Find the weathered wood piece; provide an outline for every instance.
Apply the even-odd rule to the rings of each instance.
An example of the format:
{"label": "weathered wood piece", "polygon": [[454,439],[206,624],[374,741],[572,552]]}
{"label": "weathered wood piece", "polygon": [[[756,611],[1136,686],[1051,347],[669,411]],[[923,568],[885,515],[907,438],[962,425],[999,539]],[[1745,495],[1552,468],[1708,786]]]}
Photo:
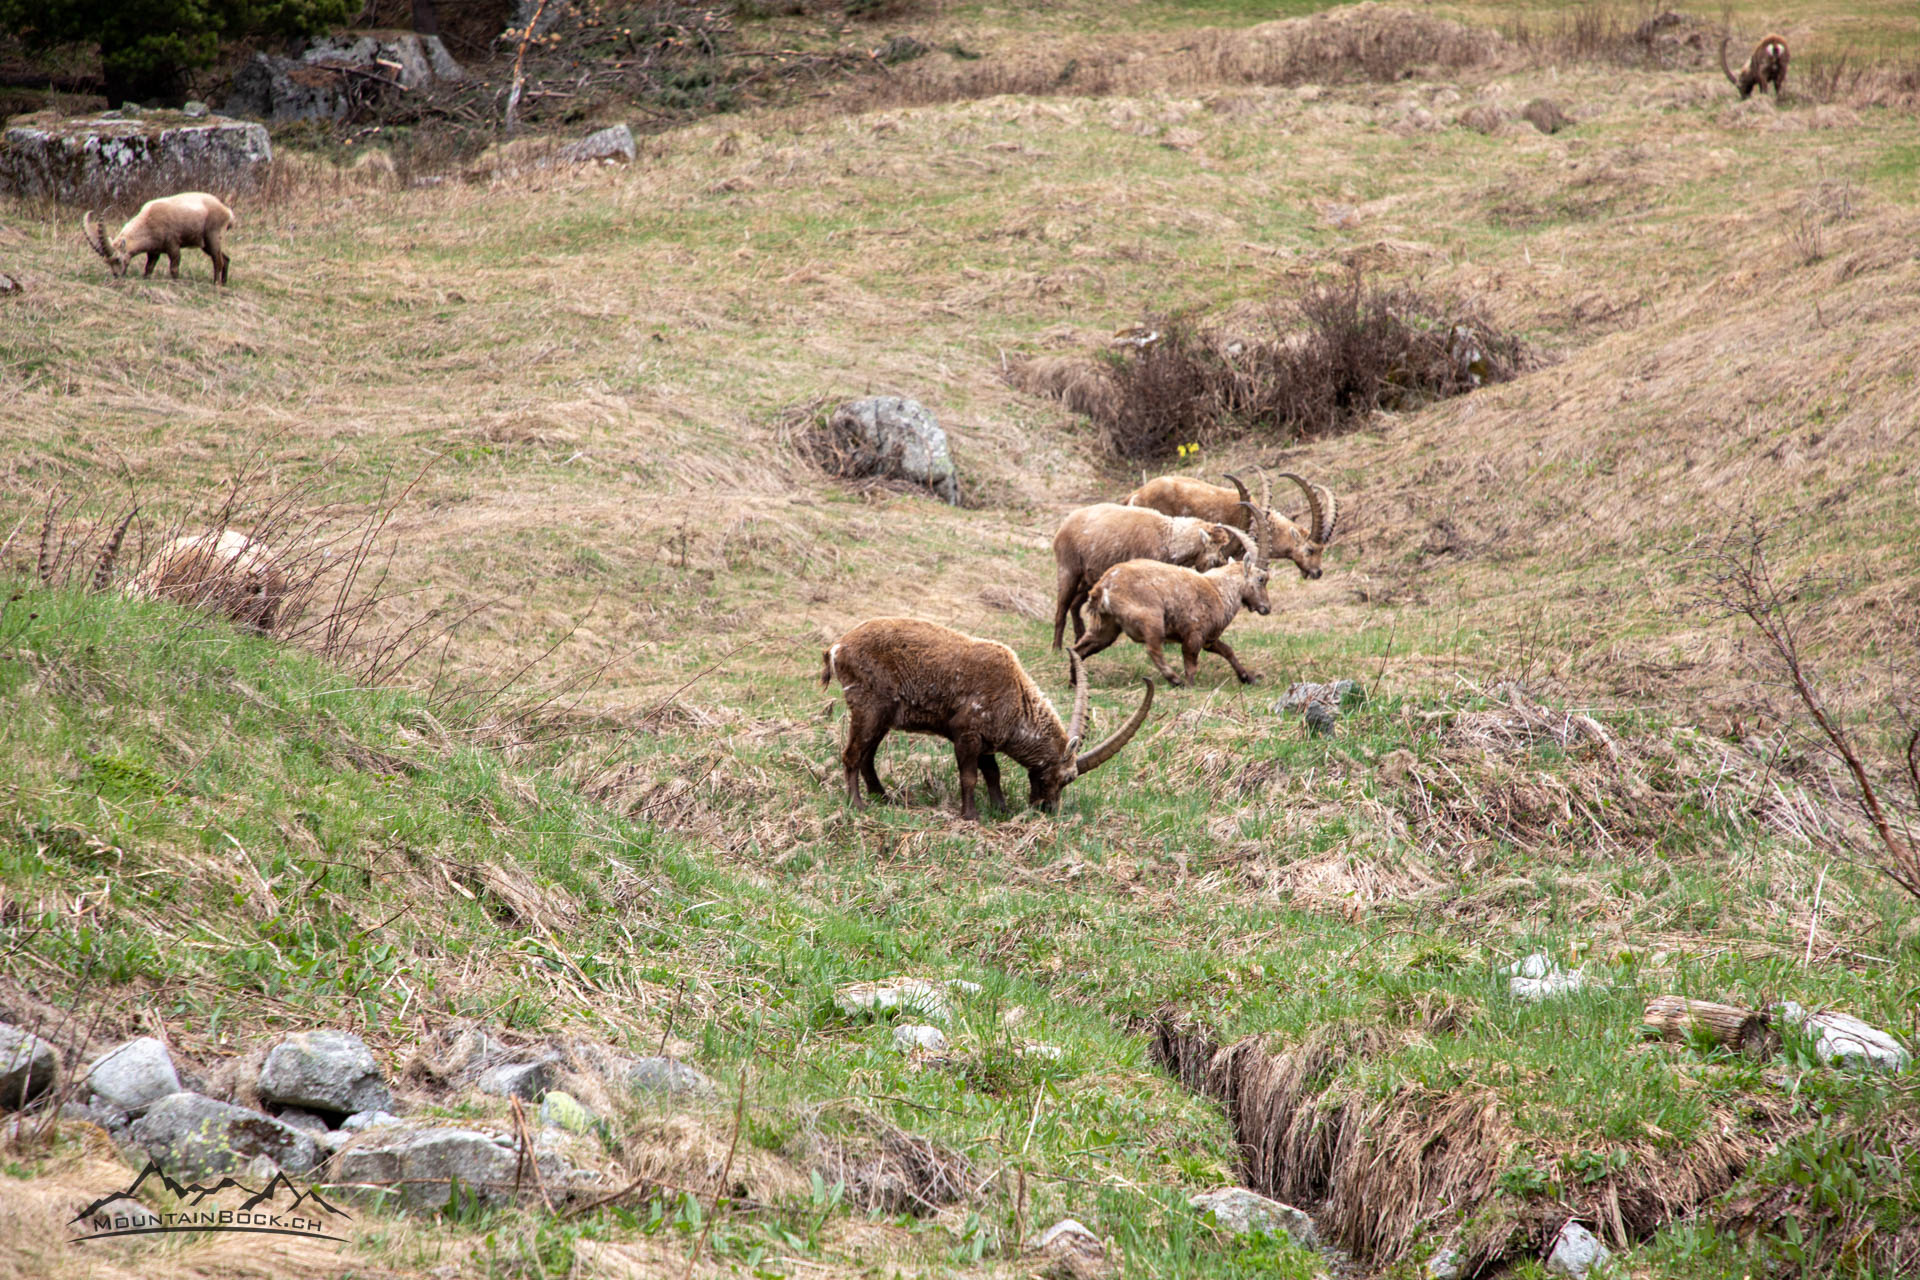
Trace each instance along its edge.
{"label": "weathered wood piece", "polygon": [[1772,1030],[1770,1013],[1735,1006],[1672,996],[1657,996],[1648,1001],[1643,1017],[1643,1025],[1664,1039],[1683,1042],[1704,1033],[1723,1045],[1759,1057],[1768,1057],[1779,1048],[1779,1036]]}

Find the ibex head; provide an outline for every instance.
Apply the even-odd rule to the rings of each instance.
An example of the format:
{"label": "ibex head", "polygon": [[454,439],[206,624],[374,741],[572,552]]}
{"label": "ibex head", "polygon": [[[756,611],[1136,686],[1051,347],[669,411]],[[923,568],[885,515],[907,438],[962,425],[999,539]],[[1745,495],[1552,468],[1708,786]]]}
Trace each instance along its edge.
{"label": "ibex head", "polygon": [[84,215],[83,223],[85,236],[89,244],[99,256],[107,260],[113,276],[120,277],[126,275],[131,259],[124,249],[124,235],[110,244],[106,236],[103,226],[92,211]]}

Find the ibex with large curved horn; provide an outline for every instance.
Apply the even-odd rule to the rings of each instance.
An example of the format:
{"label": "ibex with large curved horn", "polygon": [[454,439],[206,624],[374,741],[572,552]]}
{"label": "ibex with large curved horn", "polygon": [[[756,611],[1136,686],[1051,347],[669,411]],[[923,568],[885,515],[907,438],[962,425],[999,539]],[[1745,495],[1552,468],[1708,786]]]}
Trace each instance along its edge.
{"label": "ibex with large curved horn", "polygon": [[1757,44],[1737,76],[1728,66],[1727,51],[1730,36],[1724,34],[1719,51],[1723,72],[1744,100],[1757,88],[1771,86],[1777,100],[1784,85],[1790,57],[1787,41],[1777,34],[1768,34]]}
{"label": "ibex with large curved horn", "polygon": [[[1123,633],[1146,648],[1150,660],[1171,686],[1193,682],[1200,652],[1211,651],[1226,659],[1242,683],[1252,683],[1260,677],[1243,666],[1222,635],[1243,607],[1264,615],[1271,611],[1267,590],[1269,545],[1265,536],[1254,540],[1235,527],[1231,532],[1242,543],[1244,559],[1203,573],[1139,559],[1112,568],[1096,585],[1090,597],[1091,626],[1086,636],[1073,647],[1072,654],[1083,660],[1111,645]],[[1270,525],[1270,482],[1263,479],[1263,501],[1257,509],[1248,504],[1255,529],[1263,533]],[[1183,652],[1183,673],[1178,675],[1167,665],[1161,648],[1168,637],[1180,642]]]}
{"label": "ibex with large curved horn", "polygon": [[1206,520],[1169,516],[1154,510],[1103,502],[1074,510],[1062,521],[1053,540],[1057,585],[1053,648],[1060,649],[1066,621],[1071,617],[1076,641],[1085,633],[1081,608],[1095,582],[1112,566],[1132,559],[1151,559],[1205,570],[1226,562],[1231,548],[1228,529]]}
{"label": "ibex with large curved horn", "polygon": [[1145,721],[1153,700],[1152,683],[1130,720],[1092,750],[1080,750],[1087,719],[1088,689],[1078,657],[1072,659],[1074,698],[1071,720],[1065,725],[1009,647],[931,623],[899,617],[871,619],[853,628],[823,654],[822,688],[839,679],[851,719],[842,758],[848,801],[864,805],[859,782],[877,799],[886,795],[875,770],[875,753],[891,729],[943,737],[953,743],[959,774],[962,819],[976,820],[975,781],[984,778],[990,802],[1005,811],[996,752],[1028,768],[1031,805],[1055,813],[1064,787],[1113,758]]}
{"label": "ibex with large curved horn", "polygon": [[181,249],[201,247],[212,260],[214,281],[226,285],[230,260],[222,245],[224,233],[238,224],[231,210],[219,199],[206,193],[190,192],[148,201],[111,241],[92,211],[83,216],[84,235],[94,251],[107,261],[115,278],[125,275],[133,258],[146,256],[143,277],[151,277],[157,261],[163,254],[169,261],[169,277],[178,279]]}
{"label": "ibex with large curved horn", "polygon": [[[1163,476],[1145,483],[1126,497],[1126,505],[1149,508],[1170,515],[1187,516],[1253,531],[1251,494],[1236,475],[1223,476],[1235,486],[1231,490],[1189,477]],[[1332,539],[1338,507],[1332,491],[1323,486],[1314,485],[1294,472],[1282,472],[1279,477],[1295,481],[1307,498],[1309,527],[1303,530],[1295,521],[1267,510],[1267,542],[1271,554],[1293,561],[1303,578],[1321,578],[1323,551]]]}

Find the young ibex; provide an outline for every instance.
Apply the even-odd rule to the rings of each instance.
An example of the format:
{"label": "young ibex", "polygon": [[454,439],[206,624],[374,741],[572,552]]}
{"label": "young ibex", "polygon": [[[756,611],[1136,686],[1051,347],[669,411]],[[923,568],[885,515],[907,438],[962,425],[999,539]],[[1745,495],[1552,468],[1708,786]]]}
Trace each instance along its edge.
{"label": "young ibex", "polygon": [[1784,85],[1790,57],[1788,46],[1784,38],[1776,34],[1768,34],[1757,44],[1737,77],[1730,69],[1727,60],[1727,48],[1730,37],[1724,35],[1720,45],[1720,62],[1724,73],[1744,100],[1757,88],[1771,86],[1777,100]]}
{"label": "young ibex", "polygon": [[169,543],[127,586],[133,594],[218,610],[239,625],[270,634],[289,590],[286,576],[267,547],[249,535],[230,529],[219,532],[182,536]]}
{"label": "young ibex", "polygon": [[171,278],[179,278],[180,253],[183,248],[202,248],[212,260],[215,283],[227,284],[229,257],[221,246],[224,232],[238,225],[230,209],[216,197],[205,193],[191,192],[148,201],[109,243],[102,225],[91,211],[83,219],[86,239],[97,254],[106,259],[115,278],[125,275],[133,258],[146,255],[144,277],[150,277],[161,254],[168,258]]}
{"label": "young ibex", "polygon": [[[1253,683],[1259,677],[1244,667],[1222,636],[1243,606],[1265,616],[1271,610],[1266,588],[1269,575],[1263,547],[1257,547],[1237,528],[1233,535],[1244,542],[1246,555],[1241,561],[1204,572],[1143,560],[1130,561],[1106,572],[1091,595],[1092,627],[1070,652],[1083,660],[1110,646],[1122,632],[1145,647],[1150,660],[1172,687],[1192,682],[1202,650],[1222,655],[1242,683]],[[1183,652],[1183,675],[1177,675],[1166,663],[1161,647],[1169,635],[1180,642]]]}
{"label": "young ibex", "polygon": [[[1227,475],[1234,487],[1233,491],[1188,477],[1163,476],[1143,484],[1124,499],[1128,506],[1148,508],[1170,515],[1198,518],[1252,532],[1254,524],[1250,494],[1237,476]],[[1267,544],[1273,552],[1294,562],[1303,578],[1321,578],[1323,550],[1332,538],[1337,506],[1333,493],[1325,487],[1312,485],[1296,473],[1286,472],[1280,475],[1297,483],[1309,502],[1311,529],[1303,530],[1290,519],[1268,511]]]}
{"label": "young ibex", "polygon": [[1094,583],[1113,565],[1136,559],[1156,560],[1205,570],[1226,562],[1231,544],[1229,530],[1217,523],[1185,517],[1172,517],[1156,511],[1103,502],[1074,510],[1061,523],[1052,544],[1057,567],[1057,594],[1052,648],[1061,649],[1065,623],[1071,615],[1076,641],[1086,632],[1081,609]]}
{"label": "young ibex", "polygon": [[875,770],[875,755],[882,740],[893,729],[942,737],[953,743],[959,773],[962,819],[976,820],[975,778],[984,778],[991,804],[1006,810],[995,753],[1003,753],[1029,770],[1031,805],[1049,813],[1056,811],[1064,787],[1114,757],[1138,731],[1152,705],[1152,683],[1131,719],[1091,751],[1080,752],[1088,701],[1084,670],[1072,658],[1074,701],[1070,723],[1066,725],[1008,647],[935,624],[899,617],[882,617],[858,624],[823,654],[822,688],[839,679],[851,719],[842,759],[848,799],[861,807],[860,780],[876,799],[886,795]]}

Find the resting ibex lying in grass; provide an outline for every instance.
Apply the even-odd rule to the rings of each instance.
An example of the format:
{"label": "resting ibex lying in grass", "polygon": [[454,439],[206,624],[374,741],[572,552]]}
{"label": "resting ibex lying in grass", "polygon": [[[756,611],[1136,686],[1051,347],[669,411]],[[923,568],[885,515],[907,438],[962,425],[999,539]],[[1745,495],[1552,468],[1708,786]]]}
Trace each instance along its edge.
{"label": "resting ibex lying in grass", "polygon": [[[1172,687],[1193,681],[1201,651],[1215,652],[1228,661],[1241,683],[1252,683],[1259,677],[1244,667],[1222,636],[1243,606],[1265,616],[1271,610],[1266,588],[1269,575],[1263,551],[1236,528],[1234,535],[1246,544],[1243,560],[1204,572],[1140,559],[1113,567],[1098,581],[1091,595],[1092,627],[1070,652],[1084,661],[1112,644],[1122,632],[1145,647],[1150,660]],[[1170,636],[1183,648],[1183,675],[1177,675],[1166,663],[1161,647]]]}
{"label": "resting ibex lying in grass", "polygon": [[232,529],[180,537],[166,546],[127,586],[132,593],[218,610],[240,625],[270,634],[289,589],[285,575],[266,546],[248,535]]}
{"label": "resting ibex lying in grass", "polygon": [[857,806],[864,804],[859,785],[861,778],[874,797],[885,798],[873,761],[881,741],[893,729],[942,737],[953,743],[959,772],[962,819],[976,820],[975,777],[984,778],[991,804],[1006,809],[995,752],[1003,753],[1029,770],[1031,805],[1049,813],[1056,811],[1064,787],[1109,760],[1133,737],[1147,716],[1153,697],[1152,682],[1133,716],[1103,743],[1084,753],[1079,750],[1087,714],[1086,678],[1077,658],[1071,658],[1075,698],[1070,723],[1066,725],[1008,647],[934,624],[898,616],[865,621],[848,632],[823,655],[822,688],[839,679],[851,717],[843,761],[848,799]]}
{"label": "resting ibex lying in grass", "polygon": [[1052,648],[1061,649],[1065,623],[1071,615],[1076,641],[1086,632],[1081,609],[1094,583],[1112,566],[1138,558],[1208,569],[1227,561],[1231,545],[1229,530],[1220,524],[1198,519],[1169,516],[1153,510],[1103,502],[1073,511],[1061,522],[1052,545],[1057,567],[1057,594]]}
{"label": "resting ibex lying in grass", "polygon": [[[1244,484],[1236,476],[1228,475],[1233,491],[1188,477],[1164,476],[1145,483],[1125,498],[1128,506],[1152,509],[1168,515],[1192,517],[1253,532],[1252,500]],[[1302,477],[1288,471],[1279,475],[1298,484],[1309,502],[1311,529],[1303,530],[1289,518],[1267,511],[1267,545],[1274,553],[1293,561],[1305,579],[1321,578],[1323,550],[1332,537],[1337,505],[1332,492],[1323,486],[1312,485]]]}
{"label": "resting ibex lying in grass", "polygon": [[229,259],[221,244],[224,232],[238,224],[230,209],[214,196],[193,191],[148,201],[109,243],[102,226],[91,211],[83,218],[86,237],[92,248],[109,263],[113,276],[124,277],[133,258],[146,255],[144,277],[150,277],[161,254],[169,259],[170,277],[178,279],[181,249],[201,247],[212,260],[215,283],[227,284]]}
{"label": "resting ibex lying in grass", "polygon": [[1737,77],[1728,66],[1727,48],[1730,37],[1724,35],[1720,45],[1720,62],[1724,73],[1744,100],[1758,87],[1771,86],[1777,100],[1783,87],[1790,57],[1787,41],[1777,34],[1768,34],[1757,44]]}

